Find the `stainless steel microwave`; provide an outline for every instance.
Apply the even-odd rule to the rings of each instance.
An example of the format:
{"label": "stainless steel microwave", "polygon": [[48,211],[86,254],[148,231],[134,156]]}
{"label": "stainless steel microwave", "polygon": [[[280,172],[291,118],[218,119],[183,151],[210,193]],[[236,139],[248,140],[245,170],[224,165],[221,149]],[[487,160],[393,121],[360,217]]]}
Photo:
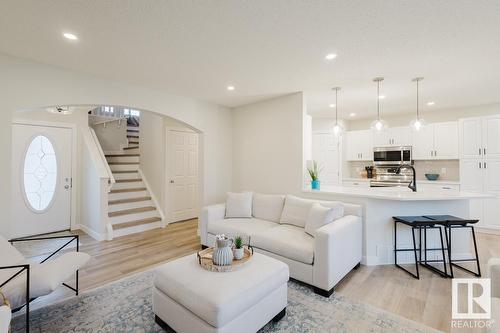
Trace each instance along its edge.
{"label": "stainless steel microwave", "polygon": [[373,156],[374,156],[373,164],[376,166],[379,165],[395,165],[412,164],[412,146],[396,146],[394,147],[375,147]]}

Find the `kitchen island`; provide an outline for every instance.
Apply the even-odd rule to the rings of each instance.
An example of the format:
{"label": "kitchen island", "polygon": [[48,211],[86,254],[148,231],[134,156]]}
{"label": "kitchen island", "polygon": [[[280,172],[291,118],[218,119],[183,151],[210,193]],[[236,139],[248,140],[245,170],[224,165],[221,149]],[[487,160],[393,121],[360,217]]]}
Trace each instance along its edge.
{"label": "kitchen island", "polygon": [[[303,197],[327,200],[335,200],[363,205],[363,257],[362,264],[369,265],[394,264],[394,227],[393,216],[438,215],[453,215],[467,218],[469,214],[469,200],[480,199],[488,197],[482,194],[456,191],[421,191],[413,192],[409,189],[404,187],[362,188],[339,186],[321,188],[321,190],[303,190]],[[453,235],[453,259],[464,259],[472,257],[472,246],[470,230],[457,230]],[[398,248],[412,248],[411,229],[401,227],[398,231]],[[428,231],[428,248],[439,247],[439,232]],[[413,252],[398,253],[398,262],[414,263]],[[435,251],[428,254],[428,259],[440,259],[440,251]]]}

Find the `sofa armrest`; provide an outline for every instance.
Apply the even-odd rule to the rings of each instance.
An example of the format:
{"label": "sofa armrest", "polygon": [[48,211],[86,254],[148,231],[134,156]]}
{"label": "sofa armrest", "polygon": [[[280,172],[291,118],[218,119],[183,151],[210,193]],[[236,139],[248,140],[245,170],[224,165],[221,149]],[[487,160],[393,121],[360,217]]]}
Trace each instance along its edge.
{"label": "sofa armrest", "polygon": [[362,260],[362,219],[358,216],[348,215],[318,229],[315,240],[314,251],[313,278],[313,285],[324,290],[330,290]]}
{"label": "sofa armrest", "polygon": [[209,246],[207,243],[207,228],[209,223],[215,221],[219,220],[224,219],[225,215],[225,203],[219,204],[214,205],[206,206],[201,209],[200,215],[198,221],[198,233],[201,239],[201,244],[204,245]]}
{"label": "sofa armrest", "polygon": [[490,258],[487,263],[487,275],[491,280],[491,297],[495,297],[500,298],[500,258]]}

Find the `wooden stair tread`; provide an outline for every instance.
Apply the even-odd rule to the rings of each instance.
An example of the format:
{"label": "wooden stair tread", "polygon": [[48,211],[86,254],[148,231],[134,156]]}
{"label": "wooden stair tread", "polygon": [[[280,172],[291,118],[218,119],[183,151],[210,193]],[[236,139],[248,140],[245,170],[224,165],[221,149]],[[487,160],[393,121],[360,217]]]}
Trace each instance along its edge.
{"label": "wooden stair tread", "polygon": [[106,154],[105,157],[139,157],[140,155],[141,154],[135,153],[128,153],[130,154],[122,153],[118,153],[114,154]]}
{"label": "wooden stair tread", "polygon": [[117,171],[112,171],[113,174],[117,174],[130,173],[138,173],[138,170],[119,170]]}
{"label": "wooden stair tread", "polygon": [[145,197],[141,197],[122,199],[108,201],[108,205],[112,205],[129,203],[145,201],[148,201],[152,199],[150,196],[143,196]]}
{"label": "wooden stair tread", "polygon": [[127,215],[139,213],[144,212],[153,211],[157,209],[153,206],[145,206],[147,207],[142,207],[129,209],[112,212],[110,212],[108,213],[108,217],[113,217]]}
{"label": "wooden stair tread", "polygon": [[110,193],[122,193],[133,192],[146,191],[146,187],[141,187],[139,188],[135,188],[119,189],[111,190]]}
{"label": "wooden stair tread", "polygon": [[139,132],[139,128],[137,127],[135,128],[127,128],[127,131],[134,132]]}
{"label": "wooden stair tread", "polygon": [[143,180],[140,178],[134,178],[132,179],[116,179],[115,182],[118,183],[125,183],[136,182],[140,182]]}
{"label": "wooden stair tread", "polygon": [[161,217],[150,217],[152,218],[147,218],[139,220],[122,223],[112,224],[114,230],[115,230],[136,226],[141,225],[148,224],[161,221]]}
{"label": "wooden stair tread", "polygon": [[128,138],[139,138],[139,136],[137,135],[127,135]]}
{"label": "wooden stair tread", "polygon": [[108,162],[108,165],[138,165],[141,163],[137,162]]}

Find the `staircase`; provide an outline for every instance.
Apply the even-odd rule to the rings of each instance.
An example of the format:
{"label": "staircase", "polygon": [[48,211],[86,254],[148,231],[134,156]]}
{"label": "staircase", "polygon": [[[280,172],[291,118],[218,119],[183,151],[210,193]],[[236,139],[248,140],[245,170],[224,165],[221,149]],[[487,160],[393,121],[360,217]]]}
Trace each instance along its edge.
{"label": "staircase", "polygon": [[162,218],[151,195],[148,190],[146,183],[142,178],[142,174],[139,168],[140,163],[139,144],[139,127],[129,126],[127,128],[128,147],[124,148],[122,153],[118,153],[106,154],[105,156],[116,182],[112,185],[111,190],[108,195],[108,217],[113,230],[113,238],[156,228],[163,227]]}

